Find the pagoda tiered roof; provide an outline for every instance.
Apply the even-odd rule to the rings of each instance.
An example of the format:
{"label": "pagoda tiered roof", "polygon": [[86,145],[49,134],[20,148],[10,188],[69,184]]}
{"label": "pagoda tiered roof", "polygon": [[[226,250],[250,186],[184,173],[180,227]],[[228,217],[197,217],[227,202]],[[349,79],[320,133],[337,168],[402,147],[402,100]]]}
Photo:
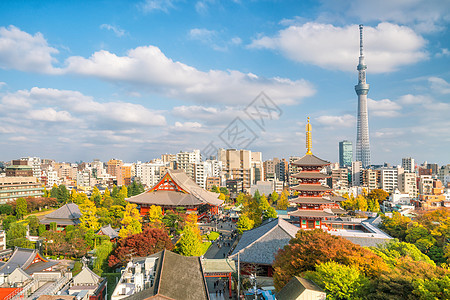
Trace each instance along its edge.
{"label": "pagoda tiered roof", "polygon": [[331,191],[331,188],[328,188],[330,187],[319,184],[300,184],[291,188],[298,191],[313,191],[322,192]]}
{"label": "pagoda tiered roof", "polygon": [[303,171],[302,172],[292,175],[292,177],[299,179],[325,179],[330,177],[329,175],[319,172]]}
{"label": "pagoda tiered roof", "polygon": [[330,162],[323,160],[312,154],[306,154],[298,160],[294,161],[293,164],[294,165],[302,167],[303,166],[325,166],[330,164]]}
{"label": "pagoda tiered roof", "polygon": [[322,197],[300,197],[302,196],[290,200],[291,203],[302,204],[331,204],[335,202]]}

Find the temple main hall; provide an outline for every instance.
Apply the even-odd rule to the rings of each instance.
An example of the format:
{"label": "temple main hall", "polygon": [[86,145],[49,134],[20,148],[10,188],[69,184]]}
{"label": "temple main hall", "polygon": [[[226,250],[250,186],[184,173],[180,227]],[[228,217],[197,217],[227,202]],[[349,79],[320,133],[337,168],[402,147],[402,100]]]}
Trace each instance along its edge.
{"label": "temple main hall", "polygon": [[218,199],[219,194],[207,191],[198,185],[182,170],[171,170],[169,169],[158,183],[150,189],[138,195],[126,199],[128,202],[137,204],[141,215],[146,215],[152,205],[160,206],[163,210],[174,210],[181,207],[189,211],[196,211],[198,215],[209,213],[214,214],[218,214],[218,207],[222,205],[223,200]]}

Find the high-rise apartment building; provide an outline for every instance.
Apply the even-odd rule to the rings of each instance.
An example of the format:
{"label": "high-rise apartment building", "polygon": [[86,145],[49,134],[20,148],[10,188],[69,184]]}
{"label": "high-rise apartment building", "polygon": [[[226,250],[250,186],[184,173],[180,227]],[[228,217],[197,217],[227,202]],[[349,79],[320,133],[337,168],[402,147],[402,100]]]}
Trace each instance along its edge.
{"label": "high-rise apartment building", "polygon": [[367,188],[369,193],[372,190],[380,188],[380,171],[369,169],[367,169],[363,171],[363,186]]}
{"label": "high-rise apartment building", "polygon": [[405,172],[415,172],[415,162],[414,158],[409,157],[407,158],[402,158],[402,168],[403,168]]}
{"label": "high-rise apartment building", "polygon": [[352,143],[349,141],[346,140],[339,142],[339,164],[341,168],[346,167],[350,167],[353,159],[353,154]]}
{"label": "high-rise apartment building", "polygon": [[184,152],[180,151],[180,152],[176,154],[176,164],[177,169],[181,169],[185,171],[188,176],[193,180],[195,180],[195,164],[200,163],[201,161],[201,157],[200,150],[196,149],[191,152]]}
{"label": "high-rise apartment building", "polygon": [[[300,157],[295,156],[291,156],[290,158],[289,156],[288,173],[288,181],[289,187],[292,187],[298,185],[298,179],[292,176],[294,175],[300,172],[300,171],[299,167],[293,164],[296,161],[300,159]],[[291,191],[292,191],[292,189],[288,189]]]}
{"label": "high-rise apartment building", "polygon": [[149,188],[154,187],[152,186],[156,185],[165,173],[165,169],[164,167],[169,163],[165,163],[161,160],[154,160],[153,162],[149,163],[144,163],[140,165],[140,170],[141,174],[140,177],[141,183],[145,185]]}
{"label": "high-rise apartment building", "polygon": [[331,172],[331,187],[332,187],[334,191],[339,191],[343,193],[344,193],[349,190],[348,189],[348,169],[346,168],[341,168],[337,169],[332,169]]}
{"label": "high-rise apartment building", "polygon": [[[262,178],[263,176],[263,169],[261,156],[261,152],[252,152],[248,150],[224,149],[223,148],[218,150],[218,160],[222,162],[223,166],[223,170],[225,175],[225,180],[233,180],[242,181],[244,191],[245,190],[249,190],[253,181],[259,177]],[[254,174],[257,170],[260,174],[257,176]]]}

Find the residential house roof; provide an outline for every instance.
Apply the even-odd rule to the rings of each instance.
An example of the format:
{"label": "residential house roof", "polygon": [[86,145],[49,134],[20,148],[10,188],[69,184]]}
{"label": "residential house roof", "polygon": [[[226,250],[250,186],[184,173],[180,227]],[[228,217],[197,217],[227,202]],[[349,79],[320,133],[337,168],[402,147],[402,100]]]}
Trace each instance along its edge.
{"label": "residential house roof", "polygon": [[97,235],[105,235],[109,237],[111,239],[118,238],[119,236],[117,230],[116,230],[111,227],[111,224],[109,224],[107,225],[102,227],[97,233]]}

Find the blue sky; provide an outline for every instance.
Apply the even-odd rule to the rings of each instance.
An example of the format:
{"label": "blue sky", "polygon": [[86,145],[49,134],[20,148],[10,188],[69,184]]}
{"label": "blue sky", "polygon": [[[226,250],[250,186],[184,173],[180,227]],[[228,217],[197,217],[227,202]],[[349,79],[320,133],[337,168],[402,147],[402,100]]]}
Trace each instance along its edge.
{"label": "blue sky", "polygon": [[[330,161],[338,161],[338,142],[345,139],[355,142],[357,99],[354,89],[357,79],[359,24],[364,23],[364,42],[369,90],[369,121],[372,163],[400,163],[402,157],[413,157],[418,162],[449,163],[450,135],[450,0],[360,1],[345,0],[301,1],[166,1],[149,0],[145,1],[0,1],[0,160],[8,160],[24,156],[36,156],[64,161],[120,158],[126,161],[147,161],[164,153],[175,153],[181,150],[204,149],[209,145],[216,147],[240,146],[222,134],[236,118],[257,138],[244,145],[250,150],[263,152],[264,159],[305,154],[305,119],[310,116],[313,129],[313,153]],[[243,111],[263,91],[277,110],[259,126]]]}

